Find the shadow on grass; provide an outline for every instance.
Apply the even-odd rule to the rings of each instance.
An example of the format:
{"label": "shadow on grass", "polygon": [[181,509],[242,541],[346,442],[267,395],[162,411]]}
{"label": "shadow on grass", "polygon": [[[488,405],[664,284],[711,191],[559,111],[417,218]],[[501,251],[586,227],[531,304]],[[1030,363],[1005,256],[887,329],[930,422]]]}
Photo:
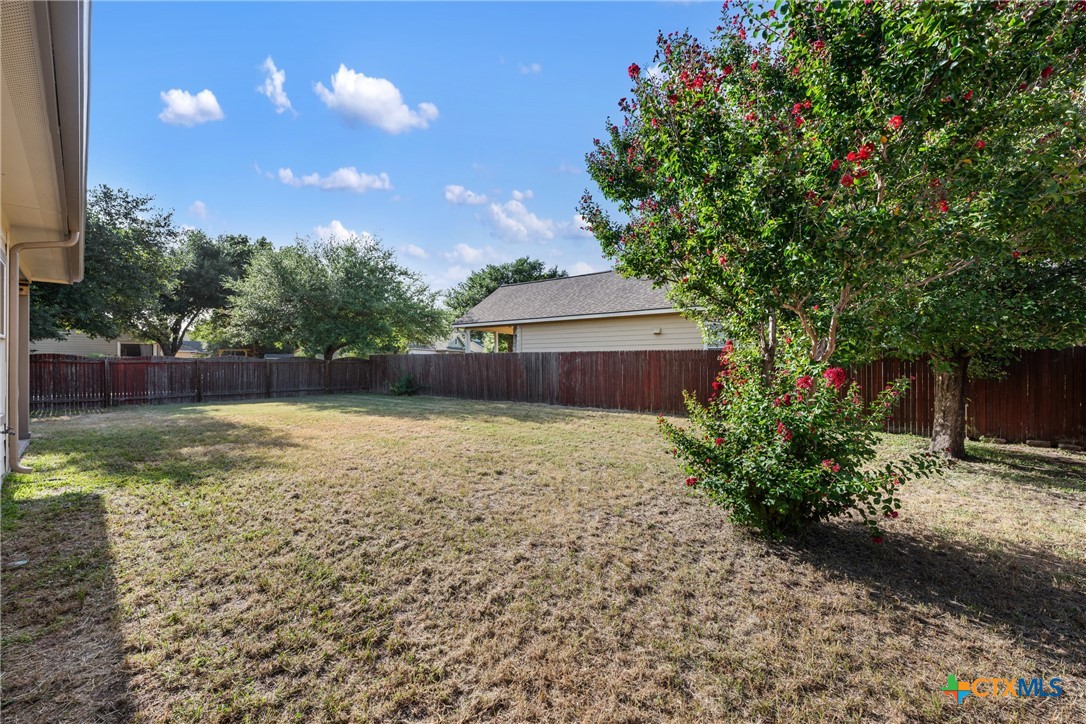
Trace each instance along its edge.
{"label": "shadow on grass", "polygon": [[109,414],[37,424],[28,464],[37,471],[34,477],[14,476],[4,483],[5,498],[21,485],[36,483],[43,478],[63,486],[66,477],[86,479],[87,474],[110,484],[164,484],[182,486],[223,479],[233,471],[250,468],[263,462],[269,453],[297,445],[287,434],[264,425],[225,419],[209,414],[207,409],[191,405],[142,407],[136,414],[117,415]]}
{"label": "shadow on grass", "polygon": [[1067,453],[1051,449],[1029,449],[987,445],[969,445],[970,458],[962,463],[966,465],[994,468],[993,476],[997,475],[1002,480],[1026,486],[1086,492],[1086,456]]}
{"label": "shadow on grass", "polygon": [[117,593],[102,497],[95,494],[66,494],[62,502],[46,497],[18,501],[20,520],[2,533],[3,567],[0,576],[2,595],[2,668],[3,692],[0,701],[0,716],[6,722],[85,721],[127,721],[131,713],[127,698],[128,681],[123,665],[123,641],[118,626]]}
{"label": "shadow on grass", "polygon": [[895,607],[925,604],[979,625],[1006,628],[1047,663],[1067,668],[1067,674],[1086,666],[1086,647],[1081,646],[1086,634],[1086,601],[1080,592],[1086,588],[1086,566],[1048,551],[1010,545],[993,551],[955,541],[928,531],[922,533],[896,532],[884,546],[875,547],[856,531],[833,525],[818,526],[803,541],[786,547],[780,554],[786,558],[797,559],[867,587],[872,597]]}

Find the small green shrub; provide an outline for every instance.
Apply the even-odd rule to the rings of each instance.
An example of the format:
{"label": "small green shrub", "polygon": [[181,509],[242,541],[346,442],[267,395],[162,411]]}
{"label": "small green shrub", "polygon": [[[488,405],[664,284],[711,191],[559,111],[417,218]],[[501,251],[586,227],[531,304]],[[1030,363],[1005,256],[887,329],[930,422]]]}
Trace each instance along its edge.
{"label": "small green shrub", "polygon": [[845,370],[810,361],[799,344],[787,342],[779,353],[777,366],[768,381],[763,379],[759,360],[738,357],[729,341],[720,357],[721,368],[706,406],[685,392],[691,430],[658,419],[675,455],[683,461],[688,484],[728,510],[732,520],[774,539],[799,534],[818,521],[857,511],[877,544],[882,542],[879,521],[898,517],[897,487],[909,478],[926,477],[944,465],[943,458],[919,453],[875,469],[868,467],[875,456],[876,434],[909,384],[903,378],[886,387],[869,405],[865,405],[855,382],[848,382]]}
{"label": "small green shrub", "polygon": [[400,396],[409,396],[414,395],[423,389],[417,382],[413,375],[408,374],[402,376],[389,386],[389,390],[390,394]]}

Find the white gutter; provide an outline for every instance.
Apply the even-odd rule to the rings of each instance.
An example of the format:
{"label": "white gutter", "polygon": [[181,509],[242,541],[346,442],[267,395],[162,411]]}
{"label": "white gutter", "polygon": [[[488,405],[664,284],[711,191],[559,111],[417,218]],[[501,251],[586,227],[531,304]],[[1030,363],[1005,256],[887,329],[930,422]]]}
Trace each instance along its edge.
{"label": "white gutter", "polygon": [[6,441],[9,466],[12,472],[21,473],[29,473],[33,470],[19,464],[18,418],[20,397],[19,372],[19,363],[25,351],[21,347],[22,332],[19,328],[19,302],[20,252],[24,250],[52,248],[70,248],[76,246],[81,238],[81,232],[72,232],[67,240],[59,241],[33,241],[15,242],[8,247],[8,319],[9,323],[8,336],[8,396]]}

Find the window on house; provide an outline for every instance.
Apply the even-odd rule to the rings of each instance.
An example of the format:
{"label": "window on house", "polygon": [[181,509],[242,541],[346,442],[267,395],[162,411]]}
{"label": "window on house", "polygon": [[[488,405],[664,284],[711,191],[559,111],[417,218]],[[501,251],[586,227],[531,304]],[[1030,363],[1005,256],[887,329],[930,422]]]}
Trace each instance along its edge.
{"label": "window on house", "polygon": [[138,357],[143,356],[143,345],[138,344],[120,343],[120,357]]}

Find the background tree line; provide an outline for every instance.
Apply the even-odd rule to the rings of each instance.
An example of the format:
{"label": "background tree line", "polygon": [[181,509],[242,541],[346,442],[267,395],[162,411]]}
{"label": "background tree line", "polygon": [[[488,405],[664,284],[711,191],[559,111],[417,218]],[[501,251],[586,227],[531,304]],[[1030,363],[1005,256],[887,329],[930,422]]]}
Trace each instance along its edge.
{"label": "background tree line", "polygon": [[353,237],[326,241],[299,239],[292,245],[277,249],[266,239],[234,234],[211,236],[197,229],[177,228],[170,213],[154,207],[153,198],[102,185],[90,191],[87,210],[84,281],[74,286],[43,285],[33,288],[30,339],[63,339],[71,330],[106,339],[126,335],[158,344],[165,355],[174,357],[189,334],[218,347],[243,348],[256,352],[285,351],[330,358],[340,352],[402,351],[409,343],[428,343],[448,333],[449,314],[417,273],[396,263],[394,253],[376,240]]}

